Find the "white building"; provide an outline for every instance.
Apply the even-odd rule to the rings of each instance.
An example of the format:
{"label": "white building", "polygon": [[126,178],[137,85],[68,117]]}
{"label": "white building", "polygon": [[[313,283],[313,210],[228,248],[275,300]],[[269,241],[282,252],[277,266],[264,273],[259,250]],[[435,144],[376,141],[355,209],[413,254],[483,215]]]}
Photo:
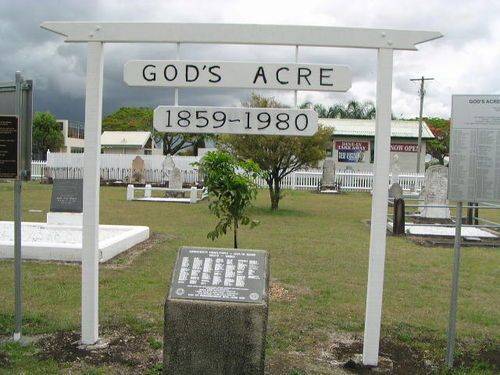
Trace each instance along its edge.
{"label": "white building", "polygon": [[104,131],[101,136],[101,151],[105,154],[124,154],[147,155],[162,155],[163,152],[161,144],[157,144],[153,138],[151,132],[147,131]]}
{"label": "white building", "polygon": [[[336,160],[336,169],[349,169],[357,171],[369,171],[373,170],[374,154],[375,120],[344,119],[328,118],[320,118],[319,124],[333,129],[333,136],[331,148],[327,152],[327,156],[331,156]],[[415,172],[417,160],[418,121],[414,120],[409,121],[403,120],[393,120],[391,123],[391,168],[394,162],[394,155],[398,154],[398,161],[401,171],[406,172]],[[422,143],[420,163],[420,171],[425,171],[426,142],[435,137],[425,122],[422,123]]]}
{"label": "white building", "polygon": [[63,134],[64,140],[64,145],[58,150],[50,150],[54,152],[67,153],[82,153],[84,149],[84,124],[80,122],[76,121],[62,119],[58,119],[57,122]]}

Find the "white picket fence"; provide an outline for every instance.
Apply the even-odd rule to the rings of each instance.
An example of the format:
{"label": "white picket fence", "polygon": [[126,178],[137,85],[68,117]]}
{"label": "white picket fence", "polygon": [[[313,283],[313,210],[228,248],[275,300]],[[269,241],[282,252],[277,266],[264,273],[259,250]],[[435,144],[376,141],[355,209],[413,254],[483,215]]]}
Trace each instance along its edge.
{"label": "white picket fence", "polygon": [[[38,161],[32,161],[32,175],[34,179],[45,177],[58,178],[83,178],[83,154],[68,154],[48,153],[48,162]],[[132,174],[131,164],[136,155],[101,154],[101,179],[109,182],[120,181],[128,183]],[[337,170],[336,175],[336,181],[343,191],[360,191],[371,192],[373,185],[373,173],[369,171],[364,172],[345,170]],[[294,172],[284,178],[281,185],[283,189],[306,190],[313,190],[319,187],[322,175],[322,170],[304,170]],[[147,183],[161,184],[169,180],[168,172],[163,165],[164,157],[157,155],[141,155],[145,163],[144,176]],[[192,184],[198,181],[198,172],[192,165],[199,158],[187,156],[173,156],[174,163],[182,170],[183,182]],[[424,174],[408,173],[400,173],[399,182],[403,189],[420,191],[424,181]],[[259,178],[258,183],[260,187],[268,187],[265,180]]]}

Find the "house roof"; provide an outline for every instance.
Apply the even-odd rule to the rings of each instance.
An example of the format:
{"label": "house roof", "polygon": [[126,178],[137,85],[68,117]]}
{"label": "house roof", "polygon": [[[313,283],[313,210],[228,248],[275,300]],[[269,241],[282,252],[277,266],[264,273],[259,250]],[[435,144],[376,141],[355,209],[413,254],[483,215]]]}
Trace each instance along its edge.
{"label": "house roof", "polygon": [[[366,136],[375,137],[375,120],[346,119],[328,118],[320,118],[318,120],[319,124],[333,129],[333,135],[354,136]],[[391,137],[396,138],[418,138],[418,120],[391,120]],[[423,120],[422,127],[422,139],[432,139],[435,137],[425,122]]]}
{"label": "house roof", "polygon": [[104,131],[101,136],[101,146],[104,147],[120,146],[123,147],[144,147],[151,136],[151,132],[147,131]]}

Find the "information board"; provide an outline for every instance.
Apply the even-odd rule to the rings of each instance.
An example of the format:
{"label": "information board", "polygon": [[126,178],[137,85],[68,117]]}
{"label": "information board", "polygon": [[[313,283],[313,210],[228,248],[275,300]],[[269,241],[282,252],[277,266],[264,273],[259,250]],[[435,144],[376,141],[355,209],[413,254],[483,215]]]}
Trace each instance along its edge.
{"label": "information board", "polygon": [[259,250],[234,250],[188,247],[182,247],[179,252],[175,266],[170,291],[170,298],[198,300],[206,300],[255,303],[262,302],[265,297],[267,285],[267,252]]}
{"label": "information board", "polygon": [[318,117],[316,112],[311,109],[260,108],[216,107],[180,106],[159,106],[154,111],[153,123],[155,129],[161,132],[190,133],[215,133],[238,134],[269,135],[310,136],[318,130]]}
{"label": "information board", "polygon": [[124,67],[124,81],[130,86],[159,86],[182,87],[235,88],[322,91],[338,91],[343,92],[350,89],[352,81],[352,72],[348,66],[340,65],[318,64],[278,63],[239,62],[191,61],[167,60],[136,60],[127,62]]}
{"label": "information board", "polygon": [[452,111],[450,149],[450,166],[448,184],[448,199],[465,202],[500,201],[500,95],[452,95]]}
{"label": "information board", "polygon": [[18,173],[19,169],[18,160],[19,156],[18,151],[19,125],[17,116],[0,116],[0,179],[14,179],[18,178]]}

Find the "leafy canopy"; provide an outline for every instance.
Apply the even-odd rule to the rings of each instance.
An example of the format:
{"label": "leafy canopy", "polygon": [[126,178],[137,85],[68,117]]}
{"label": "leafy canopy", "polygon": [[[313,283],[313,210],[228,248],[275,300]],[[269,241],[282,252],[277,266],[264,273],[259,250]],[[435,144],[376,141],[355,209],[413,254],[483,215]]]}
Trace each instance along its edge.
{"label": "leafy canopy", "polygon": [[426,146],[427,153],[429,153],[434,158],[438,160],[440,164],[444,164],[444,157],[449,155],[450,129],[450,119],[434,118],[425,118],[425,122],[433,133],[435,138],[427,141]]}
{"label": "leafy canopy", "polygon": [[[331,140],[331,129],[320,127],[315,135],[308,137],[244,135],[226,135],[219,137],[220,145],[230,151],[235,155],[243,160],[250,159],[257,163],[263,173],[269,188],[271,203],[271,209],[276,210],[282,197],[280,184],[283,178],[295,171],[304,168],[316,166],[317,162],[325,158],[327,149]],[[253,94],[249,102],[243,105],[256,108],[274,107],[283,109],[284,105],[274,99]]]}
{"label": "leafy canopy", "polygon": [[234,247],[238,248],[237,230],[240,225],[249,225],[254,226],[258,223],[250,219],[247,212],[256,196],[258,187],[254,180],[259,176],[259,167],[252,161],[246,161],[238,160],[229,153],[222,151],[208,152],[203,158],[200,163],[196,163],[204,175],[204,184],[208,190],[210,199],[209,208],[211,211],[219,220],[214,230],[208,233],[207,237],[213,240],[226,233],[228,229],[232,227],[234,231]]}
{"label": "leafy canopy", "polygon": [[33,152],[34,154],[44,158],[48,150],[58,151],[64,144],[64,137],[56,118],[49,112],[37,112],[34,117],[33,122],[32,136],[33,148]]}

